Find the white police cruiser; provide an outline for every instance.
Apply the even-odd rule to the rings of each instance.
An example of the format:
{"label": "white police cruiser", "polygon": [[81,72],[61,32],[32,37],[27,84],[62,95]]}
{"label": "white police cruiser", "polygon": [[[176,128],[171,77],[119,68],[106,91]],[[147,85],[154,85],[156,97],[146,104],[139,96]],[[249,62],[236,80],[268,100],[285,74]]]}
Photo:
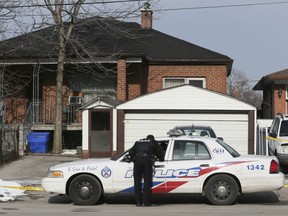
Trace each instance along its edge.
{"label": "white police cruiser", "polygon": [[[157,139],[165,151],[165,162],[156,161],[153,182],[152,193],[170,194],[193,193],[203,194],[211,204],[218,205],[227,205],[232,204],[236,201],[238,194],[278,190],[284,186],[285,179],[283,173],[279,172],[279,164],[278,159],[274,156],[257,156],[253,155],[243,156],[221,140],[215,138],[180,136],[172,137]],[[48,174],[42,181],[42,186],[45,191],[68,195],[76,205],[87,205],[96,204],[104,196],[126,193],[130,193],[134,194],[133,173],[133,163],[127,162],[127,151],[120,156],[110,159],[89,159],[60,164],[49,169]]]}

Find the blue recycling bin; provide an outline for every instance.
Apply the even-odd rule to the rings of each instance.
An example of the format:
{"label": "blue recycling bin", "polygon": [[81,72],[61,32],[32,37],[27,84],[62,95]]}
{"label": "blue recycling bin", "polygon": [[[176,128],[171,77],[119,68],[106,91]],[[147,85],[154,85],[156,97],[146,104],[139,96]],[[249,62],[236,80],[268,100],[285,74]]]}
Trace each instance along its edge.
{"label": "blue recycling bin", "polygon": [[50,133],[48,132],[30,132],[27,137],[28,142],[29,146],[29,149],[31,153],[47,153],[48,151],[48,147],[49,137]]}

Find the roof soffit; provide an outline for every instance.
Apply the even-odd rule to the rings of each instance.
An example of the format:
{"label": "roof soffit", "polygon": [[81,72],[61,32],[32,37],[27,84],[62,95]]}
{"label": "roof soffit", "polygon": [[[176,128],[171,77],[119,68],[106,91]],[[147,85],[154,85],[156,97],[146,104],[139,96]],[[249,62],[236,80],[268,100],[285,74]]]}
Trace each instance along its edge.
{"label": "roof soffit", "polygon": [[272,73],[262,77],[260,81],[253,87],[253,90],[263,90],[267,87],[268,87],[272,85],[279,84],[288,84],[288,69],[285,69],[280,71]]}

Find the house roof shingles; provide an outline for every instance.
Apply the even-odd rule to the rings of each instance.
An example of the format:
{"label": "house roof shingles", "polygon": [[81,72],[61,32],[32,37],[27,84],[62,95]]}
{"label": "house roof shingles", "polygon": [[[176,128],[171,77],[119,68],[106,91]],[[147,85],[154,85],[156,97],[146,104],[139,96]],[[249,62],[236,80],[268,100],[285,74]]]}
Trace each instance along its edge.
{"label": "house roof shingles", "polygon": [[[66,49],[66,56],[76,59],[85,54],[82,48],[89,50],[89,55],[96,56],[110,56],[114,54],[130,56],[143,56],[151,62],[181,62],[189,63],[198,62],[196,63],[225,64],[231,69],[233,60],[229,57],[188,42],[163,33],[153,29],[142,29],[140,24],[133,22],[125,22],[119,21],[109,18],[104,18],[95,17],[79,21],[75,26]],[[17,59],[46,58],[57,57],[58,53],[58,36],[54,25],[40,30],[19,36],[0,42],[1,55],[0,56],[0,61],[4,62],[9,59]]]}

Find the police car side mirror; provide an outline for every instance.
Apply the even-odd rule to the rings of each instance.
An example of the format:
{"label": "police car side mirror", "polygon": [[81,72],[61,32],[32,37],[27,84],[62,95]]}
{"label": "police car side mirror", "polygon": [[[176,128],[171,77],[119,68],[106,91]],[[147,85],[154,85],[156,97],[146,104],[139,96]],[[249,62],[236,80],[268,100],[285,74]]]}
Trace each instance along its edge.
{"label": "police car side mirror", "polygon": [[274,138],[278,137],[276,136],[278,135],[274,132],[270,132],[269,135],[270,136]]}
{"label": "police car side mirror", "polygon": [[121,162],[125,162],[130,163],[132,161],[130,156],[127,154],[122,158]]}
{"label": "police car side mirror", "polygon": [[224,141],[223,137],[218,137],[216,138],[222,141]]}

